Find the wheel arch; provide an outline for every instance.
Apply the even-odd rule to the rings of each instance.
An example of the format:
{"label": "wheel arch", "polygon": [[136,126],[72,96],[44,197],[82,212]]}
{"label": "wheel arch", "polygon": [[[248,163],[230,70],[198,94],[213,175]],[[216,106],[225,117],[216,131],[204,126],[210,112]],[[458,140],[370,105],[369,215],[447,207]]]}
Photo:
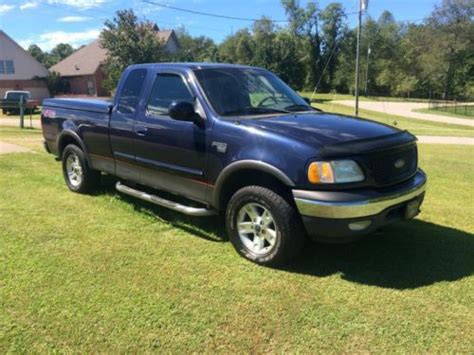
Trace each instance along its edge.
{"label": "wheel arch", "polygon": [[271,188],[286,195],[291,192],[291,188],[295,186],[291,179],[283,172],[274,166],[261,161],[249,160],[241,160],[233,163],[229,165],[222,171],[217,180],[215,185],[213,199],[213,204],[216,209],[221,210],[225,209],[228,202],[235,191],[245,186],[256,185]]}
{"label": "wheel arch", "polygon": [[76,132],[69,130],[63,130],[58,137],[57,143],[58,151],[58,157],[61,158],[64,150],[67,145],[72,144],[76,145],[83,151],[86,159],[87,164],[90,166],[90,162],[86,146],[82,140]]}

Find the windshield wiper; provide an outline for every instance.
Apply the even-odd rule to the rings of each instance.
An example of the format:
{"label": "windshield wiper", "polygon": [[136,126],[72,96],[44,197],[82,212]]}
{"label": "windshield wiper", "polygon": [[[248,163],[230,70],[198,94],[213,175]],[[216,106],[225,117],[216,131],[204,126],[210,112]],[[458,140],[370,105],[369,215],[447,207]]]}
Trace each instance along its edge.
{"label": "windshield wiper", "polygon": [[276,113],[289,113],[290,111],[280,109],[276,109],[268,107],[253,107],[249,106],[251,107],[247,107],[239,109],[226,111],[223,113],[224,115],[245,114],[257,114]]}

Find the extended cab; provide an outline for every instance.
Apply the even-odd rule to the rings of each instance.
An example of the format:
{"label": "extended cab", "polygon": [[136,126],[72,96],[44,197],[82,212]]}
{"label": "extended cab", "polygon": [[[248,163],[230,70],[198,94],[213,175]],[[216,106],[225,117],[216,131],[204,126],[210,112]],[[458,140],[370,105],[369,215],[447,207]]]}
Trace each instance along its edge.
{"label": "extended cab", "polygon": [[43,102],[42,124],[46,150],[61,159],[65,181],[71,191],[86,193],[98,186],[101,172],[117,176],[116,190],[189,215],[206,216],[221,213],[225,214],[227,231],[232,244],[241,255],[257,263],[271,265],[283,262],[296,255],[307,235],[316,240],[340,242],[357,238],[395,221],[412,218],[418,214],[425,192],[426,176],[418,166],[416,138],[408,132],[367,120],[321,112],[312,107],[275,75],[263,69],[238,65],[181,63],[132,65],[125,70],[112,101],[74,99],[48,99]]}

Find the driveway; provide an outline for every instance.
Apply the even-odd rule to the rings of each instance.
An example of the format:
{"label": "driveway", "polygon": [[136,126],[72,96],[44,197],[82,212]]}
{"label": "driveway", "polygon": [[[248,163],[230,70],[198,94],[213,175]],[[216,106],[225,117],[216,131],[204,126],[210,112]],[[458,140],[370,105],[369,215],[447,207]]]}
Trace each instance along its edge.
{"label": "driveway", "polygon": [[0,141],[0,154],[18,153],[21,152],[30,152],[30,150],[24,147],[17,145],[4,142]]}
{"label": "driveway", "polygon": [[[474,119],[467,119],[417,112],[413,112],[413,110],[424,108],[428,108],[427,103],[401,102],[375,101],[359,101],[359,108],[375,111],[407,117],[422,120],[454,124],[474,127]],[[354,107],[356,102],[352,100],[334,100],[333,103]]]}

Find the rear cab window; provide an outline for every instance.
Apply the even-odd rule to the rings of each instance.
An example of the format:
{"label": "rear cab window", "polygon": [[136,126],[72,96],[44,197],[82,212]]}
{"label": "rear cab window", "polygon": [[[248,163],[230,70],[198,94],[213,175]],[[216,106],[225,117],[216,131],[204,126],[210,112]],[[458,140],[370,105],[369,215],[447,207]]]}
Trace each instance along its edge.
{"label": "rear cab window", "polygon": [[137,106],[140,100],[140,96],[145,79],[146,79],[147,71],[146,69],[135,69],[130,72],[127,77],[119,95],[117,106],[117,111],[123,114],[134,114]]}

